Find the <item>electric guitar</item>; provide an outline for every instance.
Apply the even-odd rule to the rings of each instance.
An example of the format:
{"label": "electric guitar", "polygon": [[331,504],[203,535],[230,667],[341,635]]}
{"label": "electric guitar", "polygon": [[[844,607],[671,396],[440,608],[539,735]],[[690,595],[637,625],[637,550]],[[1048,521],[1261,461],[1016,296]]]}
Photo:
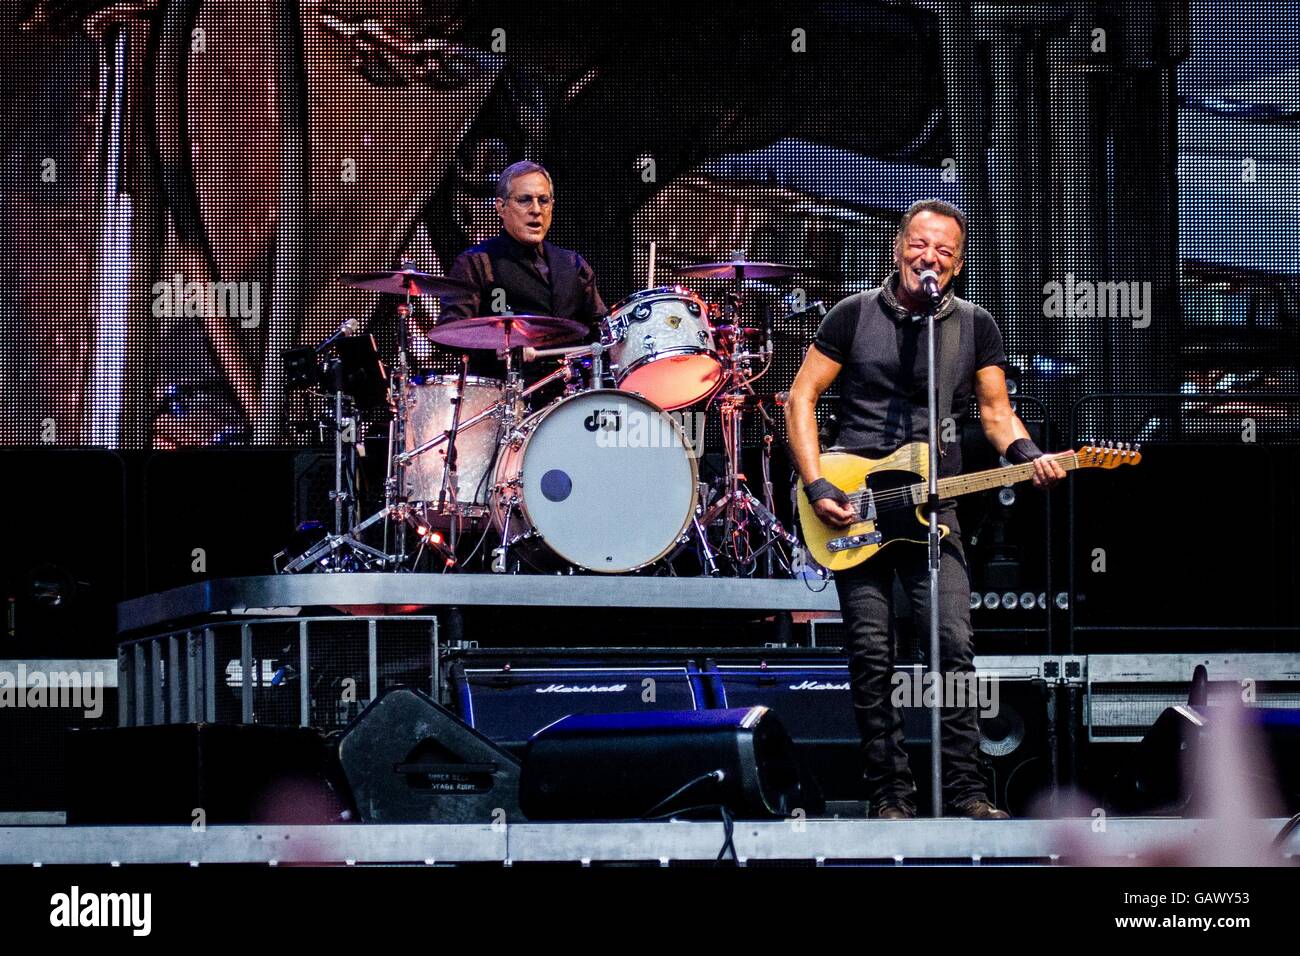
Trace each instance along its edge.
{"label": "electric guitar", "polygon": [[[835,527],[823,521],[804,494],[802,481],[798,482],[797,505],[805,545],[812,558],[830,571],[840,571],[861,564],[894,541],[909,541],[924,544],[928,526],[923,510],[928,494],[928,446],[923,442],[906,444],[885,458],[871,459],[846,453],[828,453],[820,456],[822,476],[848,495],[860,520],[846,527]],[[938,481],[939,498],[946,499],[1032,480],[1034,473],[1032,462],[946,477]],[[1139,445],[1105,443],[1051,456],[1067,471],[1083,468],[1110,468],[1137,463],[1141,460]],[[941,524],[941,534],[946,536],[950,529]]]}

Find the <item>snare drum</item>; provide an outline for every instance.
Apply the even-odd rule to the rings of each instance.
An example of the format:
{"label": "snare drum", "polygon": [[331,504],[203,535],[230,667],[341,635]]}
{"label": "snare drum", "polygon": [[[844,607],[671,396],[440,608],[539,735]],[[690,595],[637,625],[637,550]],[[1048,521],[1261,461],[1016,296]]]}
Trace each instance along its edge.
{"label": "snare drum", "polygon": [[[485,515],[490,487],[490,472],[496,455],[499,421],[493,416],[465,429],[464,422],[502,400],[505,385],[499,380],[467,375],[456,443],[457,469],[450,483],[444,511],[475,518]],[[452,400],[459,380],[457,375],[430,375],[412,379],[407,387],[407,413],[404,450],[408,451],[450,429],[454,410]],[[436,508],[442,486],[448,445],[443,443],[412,459],[406,468],[406,496],[410,501]]]}
{"label": "snare drum", "polygon": [[611,355],[611,370],[618,389],[639,393],[666,410],[683,408],[709,396],[719,385],[723,377],[723,366],[715,347],[708,306],[696,293],[680,285],[640,291],[616,304],[602,323],[602,341]]}
{"label": "snare drum", "polygon": [[656,405],[634,394],[603,388],[566,397],[527,418],[519,427],[520,438],[503,448],[494,474],[491,505],[493,521],[510,549],[538,571],[575,567],[603,573],[628,572],[647,566],[668,554],[687,530],[697,502],[697,468],[695,454],[680,425]]}

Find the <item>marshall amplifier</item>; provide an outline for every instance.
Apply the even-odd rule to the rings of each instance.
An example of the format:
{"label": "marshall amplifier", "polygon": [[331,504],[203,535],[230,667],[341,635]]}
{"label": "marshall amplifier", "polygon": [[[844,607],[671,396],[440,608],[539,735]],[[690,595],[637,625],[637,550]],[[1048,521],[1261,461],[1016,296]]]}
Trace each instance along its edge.
{"label": "marshall amplifier", "polygon": [[686,652],[601,651],[520,649],[455,651],[448,655],[449,694],[453,708],[468,725],[511,752],[521,755],[531,735],[567,715],[699,710],[707,706],[698,667]]}
{"label": "marshall amplifier", "polygon": [[[860,739],[851,701],[847,660],[836,650],[768,648],[737,652],[705,661],[702,675],[711,707],[728,708],[768,705],[781,719],[806,766],[819,780],[827,800],[865,800],[861,772]],[[998,668],[993,658],[976,672],[985,676],[973,688],[980,713],[980,755],[995,803],[1019,815],[1031,809],[1034,800],[1054,779],[1056,745],[1046,682],[1030,668]],[[923,672],[918,666],[898,666],[895,672],[908,678],[896,686],[904,696],[902,708],[904,736],[918,790],[918,806],[928,805],[929,709],[922,706]]]}
{"label": "marshall amplifier", "polygon": [[[820,653],[803,650],[796,655],[780,654],[774,649],[759,655],[705,661],[703,675],[712,707],[729,708],[763,705],[771,708],[779,717],[794,742],[806,767],[817,778],[828,800],[864,800],[859,750],[860,738],[850,698],[848,666],[841,652],[832,650]],[[923,735],[929,730],[923,714],[905,709],[905,732],[909,740]]]}

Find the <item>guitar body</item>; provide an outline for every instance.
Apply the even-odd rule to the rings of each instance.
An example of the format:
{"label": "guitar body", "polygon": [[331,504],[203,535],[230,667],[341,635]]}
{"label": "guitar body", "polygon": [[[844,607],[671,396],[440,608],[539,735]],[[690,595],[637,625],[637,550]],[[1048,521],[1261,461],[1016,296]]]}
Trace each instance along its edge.
{"label": "guitar body", "polygon": [[[844,528],[836,528],[824,523],[807,500],[800,481],[796,499],[805,547],[816,562],[835,573],[863,563],[884,548],[901,541],[925,544],[928,525],[921,506],[888,510],[878,509],[876,519],[860,521]],[[875,459],[844,453],[824,453],[820,459],[822,476],[849,495],[861,494],[866,488],[878,498],[884,493],[907,488],[928,479],[928,450],[925,443],[916,442],[904,445],[886,457]],[[861,535],[872,539],[877,533],[880,540],[834,551],[831,543]],[[941,534],[947,536],[950,528],[941,524]]]}

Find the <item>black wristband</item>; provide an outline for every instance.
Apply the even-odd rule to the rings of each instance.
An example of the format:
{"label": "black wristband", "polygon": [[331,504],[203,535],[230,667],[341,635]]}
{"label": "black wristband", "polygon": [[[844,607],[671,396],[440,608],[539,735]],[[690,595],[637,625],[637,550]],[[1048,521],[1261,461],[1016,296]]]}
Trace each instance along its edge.
{"label": "black wristband", "polygon": [[1021,464],[1043,456],[1044,452],[1036,446],[1031,438],[1021,438],[1012,442],[1006,450],[1004,457],[1012,464]]}
{"label": "black wristband", "polygon": [[830,498],[842,505],[850,505],[850,500],[844,492],[825,478],[820,478],[805,486],[804,492],[810,503],[826,498]]}

